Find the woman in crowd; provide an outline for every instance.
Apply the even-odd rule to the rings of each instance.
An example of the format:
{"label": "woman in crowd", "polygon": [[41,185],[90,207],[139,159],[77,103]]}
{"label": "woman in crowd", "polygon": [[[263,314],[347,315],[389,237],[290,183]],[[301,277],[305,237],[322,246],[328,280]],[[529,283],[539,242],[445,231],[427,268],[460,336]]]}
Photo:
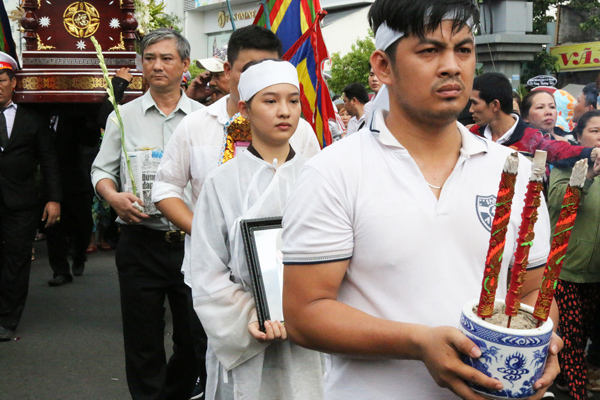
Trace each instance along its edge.
{"label": "woman in crowd", "polygon": [[533,127],[541,131],[543,135],[548,135],[556,140],[568,141],[570,135],[562,129],[556,126],[558,118],[558,112],[555,97],[550,93],[544,90],[533,90],[523,98],[521,113],[524,121]]}
{"label": "woman in crowd", "polygon": [[[585,349],[590,334],[590,330],[600,302],[600,177],[600,160],[589,167],[576,222],[573,229],[556,292],[556,297],[560,313],[559,326],[565,346],[559,357],[562,371],[557,380],[561,388],[568,389],[570,396],[576,400],[587,400],[586,383]],[[569,181],[572,169],[554,168],[551,173],[548,205],[553,227],[558,220],[564,195]],[[594,110],[583,115],[574,131],[576,139],[583,147],[600,147],[600,110]],[[600,389],[595,383],[587,385],[590,390]]]}
{"label": "woman in crowd", "polygon": [[208,335],[206,399],[287,400],[322,399],[322,371],[320,354],[287,341],[287,334],[282,321],[265,321],[265,332],[260,331],[248,265],[245,258],[243,240],[240,230],[240,220],[245,219],[281,216],[290,190],[305,159],[295,154],[288,141],[296,129],[301,113],[299,84],[295,68],[288,62],[272,60],[248,63],[241,75],[239,83],[240,113],[250,120],[253,141],[246,151],[214,170],[207,178],[197,202],[192,225],[191,276],[195,309]]}

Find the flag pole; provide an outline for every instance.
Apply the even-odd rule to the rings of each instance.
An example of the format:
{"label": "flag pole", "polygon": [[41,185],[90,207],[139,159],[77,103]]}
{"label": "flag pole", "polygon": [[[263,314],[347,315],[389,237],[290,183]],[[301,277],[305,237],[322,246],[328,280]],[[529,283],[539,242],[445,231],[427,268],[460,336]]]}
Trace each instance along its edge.
{"label": "flag pole", "polygon": [[263,12],[265,16],[266,28],[270,30],[271,30],[270,17],[270,11],[268,7],[268,3],[267,0],[262,0],[263,8]]}
{"label": "flag pole", "polygon": [[233,31],[237,30],[236,29],[234,18],[231,7],[230,2],[230,0],[226,0],[227,5],[228,9],[228,14],[229,12],[230,19],[232,26]]}

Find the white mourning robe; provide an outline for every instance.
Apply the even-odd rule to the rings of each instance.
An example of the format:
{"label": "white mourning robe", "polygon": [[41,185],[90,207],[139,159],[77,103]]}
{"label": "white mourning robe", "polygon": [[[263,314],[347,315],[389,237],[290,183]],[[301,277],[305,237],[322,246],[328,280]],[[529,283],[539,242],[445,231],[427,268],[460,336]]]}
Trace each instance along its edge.
{"label": "white mourning robe", "polygon": [[320,353],[305,349],[288,341],[276,341],[269,343],[262,343],[253,338],[247,328],[249,323],[256,320],[256,312],[249,273],[239,226],[240,219],[281,216],[287,199],[300,168],[306,159],[298,155],[277,168],[246,151],[212,172],[207,178],[196,205],[192,227],[191,277],[194,307],[204,327],[208,337],[206,399],[265,400],[322,399],[322,380],[323,372]]}

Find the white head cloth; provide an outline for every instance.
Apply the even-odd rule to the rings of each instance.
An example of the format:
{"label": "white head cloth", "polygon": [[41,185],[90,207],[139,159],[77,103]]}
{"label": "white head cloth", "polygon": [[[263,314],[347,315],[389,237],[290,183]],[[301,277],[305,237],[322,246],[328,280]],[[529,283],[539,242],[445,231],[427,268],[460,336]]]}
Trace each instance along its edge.
{"label": "white head cloth", "polygon": [[297,71],[293,65],[286,61],[281,61],[267,60],[250,67],[241,74],[238,86],[240,100],[246,101],[250,100],[253,96],[261,90],[273,85],[284,83],[291,84],[300,90],[300,88]]}
{"label": "white head cloth", "polygon": [[[388,47],[401,38],[406,34],[403,32],[396,31],[389,27],[385,21],[384,23],[380,25],[376,32],[375,39],[376,49],[385,51]],[[452,10],[443,16],[442,20],[452,20],[456,19],[457,15],[457,10]],[[426,12],[424,19],[424,24],[427,25],[430,19],[431,9]],[[473,20],[469,19],[466,23],[469,28],[472,29],[474,24]]]}

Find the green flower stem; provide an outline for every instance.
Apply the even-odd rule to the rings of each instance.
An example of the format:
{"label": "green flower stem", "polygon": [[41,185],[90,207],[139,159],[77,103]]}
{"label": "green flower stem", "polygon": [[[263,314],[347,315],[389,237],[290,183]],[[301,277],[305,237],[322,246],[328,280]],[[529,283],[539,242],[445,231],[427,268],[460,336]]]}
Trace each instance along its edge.
{"label": "green flower stem", "polygon": [[109,97],[109,100],[113,106],[117,119],[113,121],[118,125],[120,130],[122,147],[124,152],[129,175],[132,186],[132,192],[137,198],[137,189],[128,153],[125,144],[125,138],[124,125],[121,116],[119,106],[116,101],[114,94],[114,89],[112,85],[104,59],[102,52],[102,49],[95,37],[91,36],[90,38],[96,50],[100,66],[103,72],[104,79],[107,85],[107,89],[106,90]]}

